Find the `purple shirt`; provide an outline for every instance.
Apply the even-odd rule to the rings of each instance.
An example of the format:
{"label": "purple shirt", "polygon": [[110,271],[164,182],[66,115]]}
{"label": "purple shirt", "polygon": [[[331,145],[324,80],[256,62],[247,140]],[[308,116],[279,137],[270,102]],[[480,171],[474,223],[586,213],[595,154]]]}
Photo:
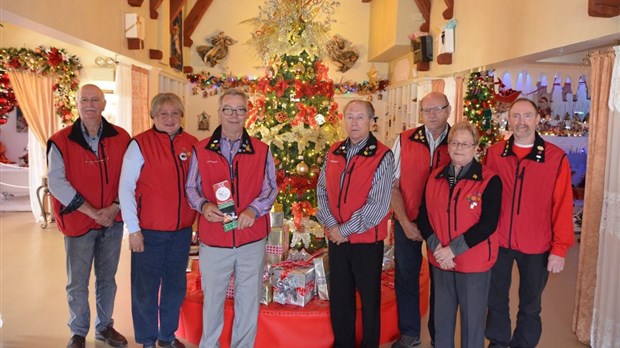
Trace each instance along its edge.
{"label": "purple shirt", "polygon": [[[273,157],[269,149],[265,169],[265,176],[262,189],[260,195],[253,200],[249,206],[258,217],[262,216],[269,213],[278,193]],[[187,197],[190,207],[202,214],[202,209],[204,204],[209,202],[205,197],[202,191],[202,182],[198,168],[197,157],[194,149],[190,162],[186,184],[186,191]],[[242,139],[230,140],[222,136],[220,140],[220,151],[230,165],[238,151]]]}

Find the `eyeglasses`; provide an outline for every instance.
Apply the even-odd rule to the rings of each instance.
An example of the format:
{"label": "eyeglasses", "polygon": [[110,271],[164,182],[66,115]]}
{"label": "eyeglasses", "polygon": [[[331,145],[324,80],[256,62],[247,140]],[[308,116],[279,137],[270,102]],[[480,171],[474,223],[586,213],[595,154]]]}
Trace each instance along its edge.
{"label": "eyeglasses", "polygon": [[468,143],[461,143],[454,141],[452,141],[448,143],[450,146],[459,149],[457,148],[469,149],[472,147],[476,146],[478,144]]}
{"label": "eyeglasses", "polygon": [[448,104],[442,107],[427,108],[423,108],[421,109],[422,113],[426,115],[431,114],[436,114],[447,108],[450,105]]}
{"label": "eyeglasses", "polygon": [[246,108],[233,108],[225,107],[221,109],[222,113],[227,116],[232,116],[234,112],[237,116],[243,116],[246,114],[247,110]]}

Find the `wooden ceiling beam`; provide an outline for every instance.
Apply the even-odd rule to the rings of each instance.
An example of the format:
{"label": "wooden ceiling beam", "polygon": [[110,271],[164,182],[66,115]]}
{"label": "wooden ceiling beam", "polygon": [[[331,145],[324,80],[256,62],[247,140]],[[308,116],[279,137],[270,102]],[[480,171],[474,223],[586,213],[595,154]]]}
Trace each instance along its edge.
{"label": "wooden ceiling beam", "polygon": [[445,4],[446,2],[447,9],[442,13],[443,17],[445,20],[449,20],[453,18],[454,13],[454,0],[444,0]]}
{"label": "wooden ceiling beam", "polygon": [[158,14],[157,10],[160,6],[162,4],[163,0],[150,0],[150,6],[149,4],[150,14],[150,18],[152,19],[156,19],[158,18]]}
{"label": "wooden ceiling beam", "polygon": [[616,0],[588,0],[588,15],[592,17],[598,17],[609,18],[614,17],[620,15],[620,1]]}
{"label": "wooden ceiling beam", "polygon": [[424,22],[420,27],[420,31],[425,32],[429,32],[430,28],[430,22],[431,4],[431,0],[415,0],[416,3],[420,12],[425,20],[425,24]]}
{"label": "wooden ceiling beam", "polygon": [[197,27],[206,12],[211,4],[213,0],[197,0],[187,16],[186,16],[184,21],[183,40],[183,46],[187,47],[191,47],[193,45],[193,41],[191,40],[191,36]]}
{"label": "wooden ceiling beam", "polygon": [[172,22],[181,12],[184,5],[186,4],[187,0],[170,0],[170,21]]}

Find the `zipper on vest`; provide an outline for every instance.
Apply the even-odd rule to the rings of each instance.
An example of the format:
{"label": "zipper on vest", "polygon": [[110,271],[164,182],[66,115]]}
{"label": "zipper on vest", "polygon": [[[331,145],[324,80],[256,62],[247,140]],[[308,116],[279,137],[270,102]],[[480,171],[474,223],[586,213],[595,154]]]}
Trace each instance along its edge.
{"label": "zipper on vest", "polygon": [[[100,155],[98,163],[100,171],[100,176],[101,180],[100,181],[101,185],[100,198],[100,207],[103,208],[104,206],[104,192],[105,186],[108,182],[107,170],[107,166],[105,162],[105,154],[104,145],[100,140],[99,145],[101,157]],[[104,182],[104,173],[105,175],[105,185]],[[103,161],[103,165],[102,167],[102,163]]]}
{"label": "zipper on vest", "polygon": [[453,206],[454,214],[454,230],[456,233],[457,229],[457,221],[458,223],[457,214],[457,202],[461,192],[461,191],[460,187],[459,190],[457,192],[455,197],[454,198],[454,208]]}
{"label": "zipper on vest", "polygon": [[440,152],[439,150],[438,152],[439,146],[435,149],[434,154],[436,154],[435,168],[438,168],[440,161]]}
{"label": "zipper on vest", "polygon": [[512,232],[514,216],[515,200],[516,196],[517,186],[519,178],[519,171],[521,162],[519,161],[518,160],[517,165],[515,171],[515,179],[513,189],[511,208],[510,221],[509,230],[508,247],[512,249]]}
{"label": "zipper on vest", "polygon": [[446,213],[447,211],[448,229],[448,235],[450,240],[452,240],[451,227],[450,211],[451,209],[452,196],[454,188],[455,187],[450,187],[449,190],[449,194],[447,208]]}
{"label": "zipper on vest", "polygon": [[521,214],[520,213],[520,210],[522,194],[524,179],[525,166],[524,168],[523,166],[521,173],[519,177],[520,179],[519,192],[519,196],[517,208],[517,215]]}
{"label": "zipper on vest", "polygon": [[235,166],[234,171],[234,178],[236,188],[235,193],[236,191],[236,197],[235,201],[238,208],[240,203],[240,200],[239,196],[240,188],[240,183],[238,169],[238,162],[235,162],[234,165]]}
{"label": "zipper on vest", "polygon": [[344,174],[348,176],[345,191],[344,202],[342,202],[346,204],[347,200],[348,192],[352,175],[355,165],[355,163],[353,163],[350,170]]}
{"label": "zipper on vest", "polygon": [[179,171],[179,167],[183,165],[182,164],[179,158],[175,155],[174,142],[174,138],[169,138],[170,144],[170,148],[173,161],[175,163],[175,167],[177,176],[177,189],[178,193],[177,208],[177,219],[176,230],[179,230],[180,226],[181,214],[181,204],[182,200],[181,185],[181,179]]}
{"label": "zipper on vest", "polygon": [[[346,176],[347,171],[346,166],[342,174],[341,172],[340,178],[339,191],[339,196],[337,202],[338,213],[341,221],[343,220],[340,208],[341,206],[343,189],[342,184]],[[344,175],[345,177],[342,176]]]}

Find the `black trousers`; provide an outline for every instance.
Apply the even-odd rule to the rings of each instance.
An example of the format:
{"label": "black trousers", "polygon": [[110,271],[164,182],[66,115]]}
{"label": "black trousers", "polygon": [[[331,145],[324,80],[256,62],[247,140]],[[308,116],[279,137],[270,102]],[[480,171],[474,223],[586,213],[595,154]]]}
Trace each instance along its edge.
{"label": "black trousers", "polygon": [[356,310],[356,288],[359,292],[362,308],[362,320],[363,336],[361,347],[375,348],[379,346],[380,330],[381,278],[383,251],[383,241],[375,243],[361,244],[344,243],[339,245],[329,242],[330,294],[330,301],[331,323],[335,339],[333,347],[356,347],[355,336]]}
{"label": "black trousers", "polygon": [[[542,294],[547,282],[549,274],[547,270],[548,252],[540,254],[526,254],[510,249],[500,248],[497,263],[492,267],[485,335],[491,342],[490,347],[536,347],[540,339],[542,332],[541,310]],[[516,260],[519,273],[519,306],[516,327],[511,336],[511,326],[509,302],[509,293],[511,285],[513,264]]]}

